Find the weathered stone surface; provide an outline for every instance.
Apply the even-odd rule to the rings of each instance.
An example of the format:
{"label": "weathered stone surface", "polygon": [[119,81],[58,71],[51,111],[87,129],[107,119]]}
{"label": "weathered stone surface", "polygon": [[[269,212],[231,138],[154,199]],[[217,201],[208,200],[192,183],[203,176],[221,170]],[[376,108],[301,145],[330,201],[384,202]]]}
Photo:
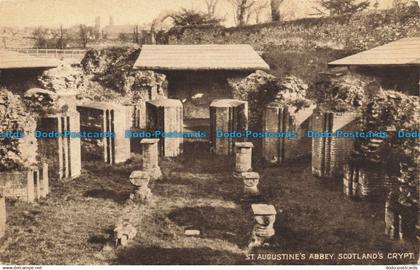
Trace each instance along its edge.
{"label": "weathered stone surface", "polygon": [[0,132],[8,132],[18,130],[22,131],[25,136],[15,136],[11,138],[9,143],[3,143],[3,139],[0,138],[0,165],[0,171],[8,171],[26,169],[36,164],[37,160],[37,143],[33,132],[36,128],[36,121],[32,114],[28,110],[20,97],[5,89],[0,89]]}
{"label": "weathered stone surface", "polygon": [[149,187],[148,186],[151,176],[150,177],[150,172],[144,171],[133,171],[130,176],[130,181],[136,188],[135,193],[131,194],[130,198],[135,201],[140,201],[138,202],[145,203],[149,202],[152,198],[152,193]]}
{"label": "weathered stone surface", "polygon": [[[81,139],[68,136],[64,137],[52,138],[39,138],[38,143],[39,155],[48,161],[51,175],[59,179],[71,178],[72,179],[79,177],[81,174]],[[74,108],[65,113],[44,116],[39,119],[37,130],[44,132],[58,132],[62,134],[67,131],[74,132],[80,132],[80,115]]]}
{"label": "weathered stone surface", "polygon": [[151,178],[153,179],[157,179],[161,177],[162,175],[161,170],[158,163],[159,157],[158,149],[158,145],[159,139],[142,139],[140,143],[141,144],[142,152],[142,170],[149,173]]}
{"label": "weathered stone surface", "polygon": [[[147,102],[146,104],[147,124],[147,129],[150,131],[159,131],[163,133],[175,132],[182,133],[183,131],[183,106],[180,100],[170,99],[160,99]],[[176,157],[183,153],[183,138],[179,136],[171,137],[168,136],[164,138],[162,137],[159,143],[159,152],[161,156],[168,157]]]}
{"label": "weathered stone surface", "polygon": [[184,232],[185,235],[188,236],[200,236],[201,233],[200,230],[192,229],[186,229]]}
{"label": "weathered stone surface", "polygon": [[41,198],[45,198],[49,194],[48,173],[48,166],[45,162],[39,169],[37,167],[33,167],[29,169],[20,171],[0,172],[0,192],[4,197],[11,198],[31,203]]}
{"label": "weathered stone surface", "polygon": [[250,142],[236,142],[234,146],[235,146],[235,173],[239,173],[251,171],[252,169],[252,148],[254,147],[252,143]]}
{"label": "weathered stone surface", "polygon": [[47,196],[49,193],[49,168],[47,163],[43,163],[42,167],[40,169],[40,183],[39,181],[40,189],[40,197],[43,198],[47,197]]}
{"label": "weathered stone surface", "polygon": [[401,205],[398,201],[398,194],[391,192],[388,197],[386,202],[385,209],[385,234],[391,239],[405,240],[412,239],[416,239],[416,224],[417,220],[418,210],[416,206],[407,206]]}
{"label": "weathered stone surface", "polygon": [[238,140],[231,138],[216,137],[216,131],[229,132],[242,132],[248,129],[248,103],[244,101],[230,99],[214,100],[210,106],[210,135],[212,150],[216,155],[231,155],[234,151],[234,143],[240,140]]}
{"label": "weathered stone surface", "polygon": [[80,113],[80,131],[94,132],[114,134],[114,138],[106,137],[108,138],[84,138],[81,140],[82,146],[82,159],[86,160],[97,159],[101,159],[110,164],[125,162],[131,156],[130,143],[130,139],[125,137],[125,132],[130,129],[129,107],[110,103],[100,102],[96,102],[77,107],[77,109]]}
{"label": "weathered stone surface", "polygon": [[[312,172],[315,176],[322,177],[326,177],[341,176],[343,173],[343,167],[350,160],[354,147],[354,138],[345,138],[327,137],[323,136],[320,138],[312,138]],[[329,132],[333,133],[338,130],[347,131],[351,131],[360,130],[359,121],[360,114],[355,112],[348,112],[340,113],[328,111],[318,108],[317,107],[312,117],[312,130],[315,132]]]}
{"label": "weathered stone surface", "polygon": [[114,230],[115,245],[127,246],[129,242],[133,240],[133,239],[137,234],[137,229],[127,221],[123,221],[118,224]]}
{"label": "weathered stone surface", "polygon": [[352,162],[348,163],[350,164],[345,164],[343,168],[343,188],[344,194],[351,198],[370,199],[380,198],[383,196],[385,189],[385,177],[386,179],[384,168],[380,167],[364,167],[359,164]]}
{"label": "weathered stone surface", "polygon": [[149,172],[141,171],[133,171],[130,175],[130,182],[134,185],[139,187],[148,185],[150,180],[150,174]]}
{"label": "weathered stone surface", "polygon": [[252,233],[251,241],[249,245],[250,248],[254,247],[258,247],[267,244],[267,241],[271,239],[275,235],[274,224],[276,217],[277,213],[273,205],[261,204],[252,204],[251,207],[254,214],[254,218],[256,223],[254,226]]}
{"label": "weathered stone surface", "polygon": [[[284,136],[280,138],[276,138],[264,137],[262,140],[262,151],[263,159],[266,163],[274,165],[283,163],[288,160],[292,160],[311,155],[311,139],[307,137],[305,133],[310,129],[311,116],[313,115],[314,105],[307,108],[297,109],[296,107],[288,106],[284,106],[272,104],[265,108],[263,116],[263,132],[274,132],[280,134],[284,133]],[[296,133],[296,137],[290,138],[292,132]]]}
{"label": "weathered stone surface", "polygon": [[0,192],[0,240],[3,236],[4,237],[6,230],[6,211],[5,198],[1,193],[1,189]]}
{"label": "weathered stone surface", "polygon": [[244,194],[247,195],[257,195],[260,193],[258,189],[258,185],[259,183],[260,177],[259,173],[253,172],[243,172],[245,173],[241,173],[240,176],[241,177],[244,184]]}

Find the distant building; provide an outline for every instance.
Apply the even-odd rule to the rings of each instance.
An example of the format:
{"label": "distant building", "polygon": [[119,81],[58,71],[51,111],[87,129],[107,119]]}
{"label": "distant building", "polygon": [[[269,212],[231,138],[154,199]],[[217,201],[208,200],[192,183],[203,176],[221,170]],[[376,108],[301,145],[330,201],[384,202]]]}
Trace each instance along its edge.
{"label": "distant building", "polygon": [[95,19],[95,30],[100,31],[101,27],[101,23],[100,20],[101,20],[100,16],[97,16]]}
{"label": "distant building", "polygon": [[118,39],[123,35],[128,36],[126,37],[131,37],[133,33],[135,25],[110,25],[103,27],[102,32],[106,37],[108,39]]}

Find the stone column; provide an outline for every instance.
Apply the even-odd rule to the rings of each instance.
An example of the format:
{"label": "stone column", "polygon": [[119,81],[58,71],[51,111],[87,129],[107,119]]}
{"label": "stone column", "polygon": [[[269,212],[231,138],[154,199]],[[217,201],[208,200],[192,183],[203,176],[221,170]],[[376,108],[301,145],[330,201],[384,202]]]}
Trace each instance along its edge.
{"label": "stone column", "polygon": [[251,242],[248,247],[258,247],[268,243],[266,242],[271,239],[275,235],[275,231],[273,226],[276,218],[277,213],[273,205],[261,204],[252,204],[251,206],[256,224],[255,224],[253,229]]}
{"label": "stone column", "polygon": [[48,165],[47,163],[43,163],[43,165],[40,171],[40,183],[39,181],[40,189],[40,197],[43,198],[47,197],[47,196],[49,193],[49,178],[48,169]]}
{"label": "stone column", "polygon": [[145,171],[133,171],[130,176],[130,181],[136,188],[136,190],[134,194],[130,195],[130,198],[134,200],[134,201],[138,201],[144,203],[146,203],[150,201],[152,196],[151,190],[148,186],[151,176],[150,178],[150,173]]}
{"label": "stone column", "polygon": [[158,149],[158,145],[159,139],[142,139],[140,143],[142,147],[142,167],[143,171],[148,172],[150,175],[151,179],[157,179],[161,177],[162,175],[161,170],[158,163],[159,156]]}
{"label": "stone column", "polygon": [[252,148],[254,147],[252,142],[236,142],[235,145],[235,173],[241,173],[245,172],[252,171]]}
{"label": "stone column", "polygon": [[4,237],[6,230],[6,213],[5,196],[4,197],[0,190],[0,192],[0,239]]}
{"label": "stone column", "polygon": [[230,99],[214,100],[210,106],[210,135],[212,150],[216,155],[231,155],[234,150],[234,143],[237,141],[243,141],[243,139],[238,139],[220,137],[216,136],[216,131],[229,132],[245,132],[248,128],[248,103],[245,101]]}
{"label": "stone column", "polygon": [[258,185],[259,183],[260,177],[259,173],[255,172],[246,172],[241,174],[242,179],[244,183],[244,192],[245,196],[252,196],[259,195],[260,193],[258,189]]}
{"label": "stone column", "polygon": [[176,157],[183,153],[183,140],[182,136],[179,136],[183,131],[183,106],[181,100],[169,99],[160,99],[147,102],[146,104],[147,126],[147,130],[155,132],[156,131],[163,133],[174,133],[172,134],[178,133],[178,136],[169,137],[170,136],[160,137],[159,148],[160,155],[166,157]]}

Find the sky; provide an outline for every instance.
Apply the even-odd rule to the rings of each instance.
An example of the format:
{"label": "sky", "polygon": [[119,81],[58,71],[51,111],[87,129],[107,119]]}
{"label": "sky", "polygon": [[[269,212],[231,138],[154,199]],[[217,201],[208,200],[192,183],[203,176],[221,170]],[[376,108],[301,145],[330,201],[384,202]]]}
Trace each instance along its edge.
{"label": "sky", "polygon": [[[201,10],[205,11],[205,5],[204,0],[0,0],[0,26],[36,26],[40,25],[54,27],[60,25],[69,26],[79,24],[93,25],[96,16],[101,16],[101,22],[102,26],[108,25],[109,16],[113,16],[115,25],[132,24],[148,24],[160,14],[178,10],[182,8]],[[284,9],[293,13],[299,18],[312,11],[313,0],[285,0]],[[232,8],[226,0],[220,0],[217,15],[226,19],[226,25],[230,26],[234,24],[232,12]],[[393,0],[378,0],[383,8]],[[269,15],[268,10],[262,15],[263,20],[268,19]]]}

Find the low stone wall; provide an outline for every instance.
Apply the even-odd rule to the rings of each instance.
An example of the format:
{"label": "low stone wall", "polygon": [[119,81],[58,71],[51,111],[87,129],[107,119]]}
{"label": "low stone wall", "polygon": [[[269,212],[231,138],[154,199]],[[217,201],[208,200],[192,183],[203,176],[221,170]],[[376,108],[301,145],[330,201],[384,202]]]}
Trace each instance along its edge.
{"label": "low stone wall", "polygon": [[24,171],[4,172],[0,172],[0,193],[2,193],[4,197],[11,198],[31,203],[38,199],[46,197],[49,192],[48,165],[43,163],[43,166],[39,168],[35,167]]}

